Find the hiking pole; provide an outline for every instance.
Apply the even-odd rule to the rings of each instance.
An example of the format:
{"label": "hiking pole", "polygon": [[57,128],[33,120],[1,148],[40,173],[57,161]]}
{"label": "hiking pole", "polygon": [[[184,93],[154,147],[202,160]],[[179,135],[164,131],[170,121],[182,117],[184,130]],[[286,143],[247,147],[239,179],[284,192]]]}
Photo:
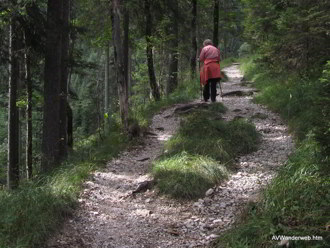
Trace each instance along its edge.
{"label": "hiking pole", "polygon": [[[202,87],[201,80],[198,81],[200,81],[200,92],[201,102],[202,100]],[[199,72],[200,75],[200,73],[200,61],[198,57]],[[200,77],[199,75],[199,80],[200,78]]]}
{"label": "hiking pole", "polygon": [[221,78],[219,81],[220,95],[223,102],[223,94],[221,86]]}

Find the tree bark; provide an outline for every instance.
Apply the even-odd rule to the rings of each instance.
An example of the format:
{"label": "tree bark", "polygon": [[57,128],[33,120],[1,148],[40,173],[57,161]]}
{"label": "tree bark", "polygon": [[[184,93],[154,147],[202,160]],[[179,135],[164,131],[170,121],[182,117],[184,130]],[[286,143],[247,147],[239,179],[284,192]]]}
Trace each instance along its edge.
{"label": "tree bark", "polygon": [[130,19],[129,14],[129,10],[125,5],[124,10],[124,18],[123,22],[124,30],[123,44],[124,60],[125,80],[125,81],[127,85],[126,90],[125,88],[127,97],[129,96],[129,91],[128,93],[129,86],[128,88],[129,82],[129,41],[129,23]]}
{"label": "tree bark", "polygon": [[19,70],[18,49],[19,49],[17,33],[17,21],[15,16],[13,16],[10,23],[9,42],[9,93],[8,116],[8,160],[7,181],[7,185],[8,189],[14,189],[18,187],[19,181],[19,120],[18,109],[16,105],[17,97],[17,93],[19,77]]}
{"label": "tree bark", "polygon": [[109,108],[109,63],[110,59],[109,52],[109,43],[107,43],[105,50],[105,69],[104,88],[104,124],[105,132],[108,133],[109,129],[109,115],[110,117]]}
{"label": "tree bark", "polygon": [[107,115],[108,114],[109,108],[109,59],[110,61],[109,52],[109,42],[106,46],[105,51],[105,74],[104,89],[105,93],[104,98],[104,111]]}
{"label": "tree bark", "polygon": [[73,149],[73,113],[69,103],[67,102],[67,134],[67,144],[68,148]]}
{"label": "tree bark", "polygon": [[213,24],[213,43],[215,47],[218,47],[218,34],[219,18],[219,0],[214,0],[214,7]]}
{"label": "tree bark", "polygon": [[47,13],[47,27],[46,50],[45,56],[44,89],[43,129],[42,146],[42,159],[41,170],[45,172],[49,171],[55,167],[60,161],[60,152],[59,148],[60,138],[60,111],[61,75],[61,65],[62,41],[61,30],[62,8],[62,0],[54,1],[56,0],[48,0]]}
{"label": "tree bark", "polygon": [[114,48],[114,54],[116,73],[116,79],[118,87],[120,106],[120,111],[122,123],[125,129],[128,130],[128,98],[127,91],[128,85],[125,79],[124,53],[122,43],[121,37],[120,18],[120,0],[112,0],[112,22],[113,28],[112,32]]}
{"label": "tree bark", "polygon": [[170,42],[170,46],[169,65],[169,76],[167,85],[166,90],[166,94],[168,95],[173,92],[176,88],[178,84],[178,56],[179,36],[179,32],[178,25],[175,21],[179,19],[178,16],[178,3],[179,2],[175,1],[173,2],[173,6],[171,9],[170,19],[172,20],[172,24],[170,28],[170,33],[173,37]]}
{"label": "tree bark", "polygon": [[32,91],[33,91],[31,78],[30,67],[30,55],[26,46],[25,57],[25,80],[27,97],[26,116],[26,146],[25,150],[26,154],[26,159],[25,163],[26,169],[26,175],[27,179],[31,179],[33,174],[32,161],[33,148],[32,145],[32,127],[33,129],[32,122]]}
{"label": "tree bark", "polygon": [[147,60],[148,70],[149,82],[153,98],[157,101],[161,100],[160,99],[160,94],[158,85],[156,81],[155,70],[154,72],[153,52],[153,46],[151,41],[152,31],[152,18],[150,10],[150,0],[145,0],[145,6],[146,26],[146,39],[147,45],[146,50]]}
{"label": "tree bark", "polygon": [[62,25],[61,32],[61,40],[62,44],[61,49],[61,79],[60,86],[61,84],[60,91],[61,91],[60,96],[60,124],[59,129],[60,127],[59,152],[59,156],[61,160],[67,158],[68,154],[68,137],[67,133],[68,125],[67,127],[68,122],[67,117],[68,117],[67,113],[68,97],[68,78],[69,56],[69,42],[70,30],[69,26],[70,10],[70,0],[62,0],[62,16],[61,21]]}
{"label": "tree bark", "polygon": [[196,75],[196,65],[197,47],[197,36],[196,38],[197,33],[196,28],[197,10],[197,0],[191,0],[192,9],[191,16],[192,17],[191,22],[191,56],[190,60],[191,74],[191,79],[195,79]]}

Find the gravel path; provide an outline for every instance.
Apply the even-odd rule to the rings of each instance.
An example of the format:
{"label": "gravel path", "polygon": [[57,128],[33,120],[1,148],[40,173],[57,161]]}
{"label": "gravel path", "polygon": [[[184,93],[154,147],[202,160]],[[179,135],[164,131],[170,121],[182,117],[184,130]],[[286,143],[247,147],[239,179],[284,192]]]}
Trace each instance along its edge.
{"label": "gravel path", "polygon": [[[73,217],[65,223],[60,233],[50,240],[47,247],[112,248],[145,248],[168,247],[174,248],[193,247],[205,247],[223,231],[233,226],[236,217],[247,202],[256,200],[260,191],[273,177],[278,167],[282,165],[294,148],[292,138],[288,135],[286,126],[281,122],[280,118],[263,107],[251,102],[252,96],[232,96],[228,95],[222,99],[218,96],[218,101],[222,101],[228,109],[227,113],[223,116],[226,120],[242,117],[251,119],[263,137],[259,150],[251,154],[237,158],[237,172],[229,177],[228,181],[207,191],[205,197],[195,202],[181,202],[159,195],[151,189],[133,196],[131,192],[141,183],[150,179],[147,173],[152,161],[162,154],[164,141],[173,135],[179,126],[179,120],[173,113],[176,108],[183,105],[177,105],[160,113],[154,117],[151,127],[152,132],[145,140],[145,145],[138,146],[124,152],[117,158],[108,162],[107,167],[104,171],[94,173],[91,180],[85,182],[85,188],[79,200],[80,206]],[[239,91],[250,93],[254,90],[241,85],[242,76],[239,71],[237,64],[224,69],[230,80],[221,84],[224,93]],[[200,103],[199,99],[194,103]]]}

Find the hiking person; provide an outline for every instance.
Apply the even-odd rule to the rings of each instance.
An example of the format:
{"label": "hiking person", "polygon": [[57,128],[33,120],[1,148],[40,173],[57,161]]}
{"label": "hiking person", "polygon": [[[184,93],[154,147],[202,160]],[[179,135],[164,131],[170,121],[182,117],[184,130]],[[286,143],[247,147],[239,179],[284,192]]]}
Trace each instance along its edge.
{"label": "hiking person", "polygon": [[210,97],[210,87],[211,89],[211,101],[214,102],[216,101],[216,85],[218,81],[219,83],[222,76],[220,69],[220,53],[219,49],[215,47],[210,39],[206,39],[203,43],[203,48],[200,54],[199,59],[200,62],[203,62],[203,66],[200,69],[200,83],[204,86],[203,93],[204,101],[207,102]]}

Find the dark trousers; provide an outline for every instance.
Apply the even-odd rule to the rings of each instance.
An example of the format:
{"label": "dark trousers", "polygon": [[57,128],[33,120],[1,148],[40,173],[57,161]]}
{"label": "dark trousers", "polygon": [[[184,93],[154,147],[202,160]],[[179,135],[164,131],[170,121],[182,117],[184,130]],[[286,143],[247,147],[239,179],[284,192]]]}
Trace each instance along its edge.
{"label": "dark trousers", "polygon": [[216,84],[221,80],[217,78],[213,79],[209,79],[204,87],[203,93],[204,101],[208,101],[208,100],[210,97],[210,87],[211,89],[211,101],[214,102],[216,101],[216,95],[217,93],[216,88]]}

